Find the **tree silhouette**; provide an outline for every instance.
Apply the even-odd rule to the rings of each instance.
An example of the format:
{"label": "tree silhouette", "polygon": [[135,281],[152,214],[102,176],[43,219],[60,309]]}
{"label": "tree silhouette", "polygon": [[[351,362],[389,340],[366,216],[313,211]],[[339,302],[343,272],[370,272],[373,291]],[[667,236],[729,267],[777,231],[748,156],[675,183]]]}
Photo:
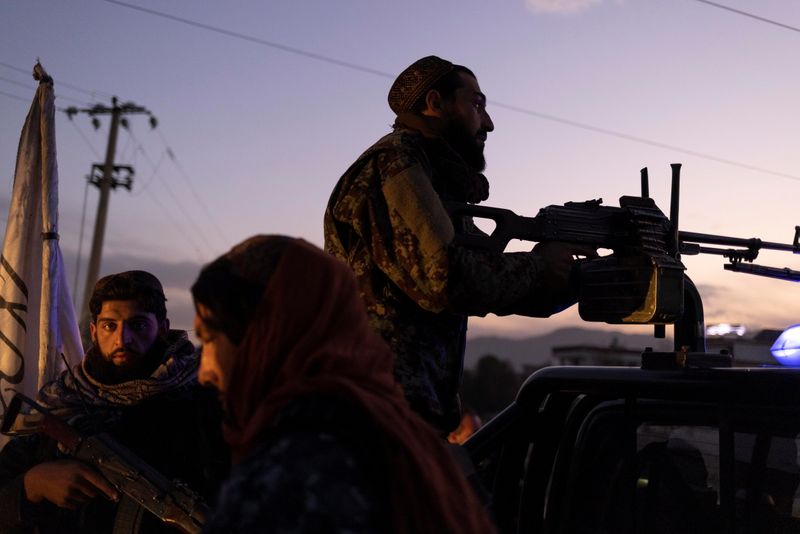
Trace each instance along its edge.
{"label": "tree silhouette", "polygon": [[486,354],[479,359],[474,370],[465,370],[461,394],[465,406],[479,415],[485,422],[513,401],[523,380],[521,376],[516,373],[512,365],[507,360],[502,360],[494,354]]}

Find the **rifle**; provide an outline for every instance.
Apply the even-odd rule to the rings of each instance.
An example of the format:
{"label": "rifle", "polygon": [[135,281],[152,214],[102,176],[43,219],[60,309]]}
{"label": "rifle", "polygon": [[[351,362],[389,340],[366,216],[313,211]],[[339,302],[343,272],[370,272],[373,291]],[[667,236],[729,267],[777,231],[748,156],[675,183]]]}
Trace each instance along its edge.
{"label": "rifle", "polygon": [[[4,435],[13,436],[42,432],[56,440],[69,455],[95,468],[121,493],[135,503],[146,509],[160,519],[186,534],[195,534],[201,531],[209,510],[201,498],[185,485],[177,481],[171,481],[127,448],[105,433],[85,436],[65,421],[27,396],[17,393],[10,401],[5,413],[0,430]],[[23,402],[33,407],[38,412],[18,417]]]}
{"label": "rifle", "polygon": [[[690,255],[703,253],[723,255],[730,260],[724,269],[796,281],[800,280],[800,271],[748,264],[755,259],[762,248],[800,253],[800,226],[796,226],[793,244],[766,242],[756,238],[748,239],[678,231],[678,204],[680,164],[672,164],[672,205],[669,219],[648,196],[647,169],[642,169],[642,197],[624,196],[620,198],[620,207],[604,206],[601,199],[547,206],[534,217],[520,216],[507,209],[453,202],[443,202],[456,228],[473,228],[472,219],[490,219],[496,224],[491,234],[475,232],[457,233],[453,243],[473,249],[503,252],[511,238],[537,242],[558,241],[613,250],[611,255],[598,258],[579,260],[577,270],[579,314],[583,320],[615,324],[672,324],[683,316],[684,301],[685,267],[680,260],[681,254]],[[707,244],[727,246],[736,248],[721,248],[702,246]]]}

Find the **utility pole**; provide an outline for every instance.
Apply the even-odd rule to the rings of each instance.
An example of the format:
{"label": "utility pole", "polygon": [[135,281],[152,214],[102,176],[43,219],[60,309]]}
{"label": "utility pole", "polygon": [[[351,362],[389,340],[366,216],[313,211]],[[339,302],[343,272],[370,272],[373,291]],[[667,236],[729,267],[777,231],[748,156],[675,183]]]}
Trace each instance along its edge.
{"label": "utility pole", "polygon": [[[98,278],[100,268],[110,193],[111,190],[119,186],[124,187],[130,191],[134,172],[131,166],[114,164],[119,125],[127,126],[123,114],[149,114],[151,128],[155,128],[157,124],[156,118],[145,108],[129,102],[119,104],[117,98],[113,97],[111,107],[98,104],[88,109],[67,108],[66,113],[70,119],[78,113],[86,113],[90,115],[95,129],[99,128],[98,115],[111,115],[111,120],[105,160],[103,164],[93,164],[92,173],[88,178],[91,183],[99,188],[100,192],[91,252],[90,256],[82,307],[79,312],[81,332],[86,329],[90,320],[89,301],[95,284]],[[124,172],[125,176],[119,177]]]}

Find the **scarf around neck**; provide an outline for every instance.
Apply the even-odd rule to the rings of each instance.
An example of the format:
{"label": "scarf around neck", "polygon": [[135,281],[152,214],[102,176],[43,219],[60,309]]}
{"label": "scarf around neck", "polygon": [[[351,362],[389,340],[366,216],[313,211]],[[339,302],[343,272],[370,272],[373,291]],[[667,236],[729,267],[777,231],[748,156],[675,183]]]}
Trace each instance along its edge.
{"label": "scarf around neck", "polygon": [[[90,373],[87,366],[88,352],[82,361],[71,369],[63,371],[56,380],[45,385],[39,392],[38,402],[47,408],[80,408],[84,406],[107,408],[135,405],[155,395],[196,383],[199,360],[193,345],[189,340],[186,331],[170,330],[166,339],[167,346],[160,364],[150,376],[111,385],[102,383]],[[88,351],[97,351],[95,346]]]}

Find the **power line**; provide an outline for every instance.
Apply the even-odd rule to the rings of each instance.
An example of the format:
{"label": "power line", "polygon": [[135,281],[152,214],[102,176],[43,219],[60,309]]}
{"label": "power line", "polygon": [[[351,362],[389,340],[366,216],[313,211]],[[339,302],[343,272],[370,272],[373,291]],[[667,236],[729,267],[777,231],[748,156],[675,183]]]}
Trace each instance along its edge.
{"label": "power line", "polygon": [[171,221],[173,225],[185,238],[192,248],[194,248],[198,259],[201,263],[205,263],[206,259],[189,234],[185,230],[173,217],[170,211],[152,191],[148,189],[147,192],[150,197],[158,206],[163,214]]}
{"label": "power line", "polygon": [[674,151],[715,162],[785,178],[796,180],[800,180],[800,176],[771,170],[689,149],[636,136],[567,119],[493,101],[489,101],[492,105],[539,118],[614,137],[638,143]]}
{"label": "power line", "polygon": [[[197,230],[197,235],[200,235],[208,248],[211,249],[213,248],[205,238],[199,227],[191,218],[186,210],[168,185],[165,180],[161,179],[164,184],[165,188],[176,204],[186,217],[187,220],[194,225]],[[144,154],[153,169],[153,175],[150,180],[151,182],[154,176],[161,177],[157,172],[161,162],[156,166],[151,159],[142,146],[135,137],[129,127],[127,130],[138,146],[139,150]],[[170,219],[179,229],[184,235],[198,254],[198,259],[203,260],[202,253],[190,236],[173,218],[167,215]],[[99,152],[95,148],[86,136],[75,123],[75,121],[70,120],[70,122],[87,145],[98,159],[100,158]],[[0,90],[0,95],[27,103],[31,103],[31,99],[22,97]],[[0,66],[4,66],[20,72],[28,73],[25,70],[0,62]],[[222,233],[216,223],[212,223],[218,233],[222,236]],[[13,81],[14,84],[20,85],[26,88],[31,88],[19,82]],[[66,112],[66,109],[57,107],[56,109],[61,112]],[[195,197],[199,199],[196,192],[192,188],[192,192]],[[156,202],[163,207],[163,204],[156,199]],[[204,203],[203,204],[204,209],[208,210]],[[168,146],[166,151],[171,152]],[[174,155],[170,157],[174,159]],[[148,192],[152,197],[152,193]],[[6,79],[1,77],[0,77],[0,79]]]}
{"label": "power line", "polygon": [[162,132],[159,128],[157,132],[165,146],[166,152],[173,164],[178,170],[195,199],[201,207],[224,244],[230,242],[223,233],[212,212],[199,195],[196,190],[186,171],[178,160]]}
{"label": "power line", "polygon": [[[519,113],[626,140],[674,151],[715,162],[788,179],[800,180],[800,176],[767,169],[666,143],[587,124],[541,112],[491,100],[492,105],[504,108]],[[378,70],[296,48],[269,41],[230,30],[198,22],[117,0],[104,0],[105,2],[135,10],[206,30],[259,44],[309,58],[394,80],[394,75]],[[695,0],[717,7],[732,11],[790,29],[800,31],[799,29],[743,12],[706,0]]]}
{"label": "power line", "polygon": [[800,32],[800,28],[763,17],[728,6],[707,0],[694,0],[696,1],[705,4],[737,14],[763,22],[796,32]]}
{"label": "power line", "polygon": [[97,159],[102,159],[99,152],[78,126],[75,121],[69,120],[68,122],[73,125],[73,126],[79,135],[85,142],[91,150]]}
{"label": "power line", "polygon": [[0,95],[6,96],[6,97],[30,103],[32,100],[32,98],[28,98],[20,97],[20,96],[5,92],[1,90],[0,91]]}
{"label": "power line", "polygon": [[[128,135],[126,142],[124,146],[120,152],[120,160],[125,160],[131,157],[128,153],[129,148],[132,146],[133,135]],[[122,126],[127,130],[128,130],[130,126]],[[136,149],[134,145],[133,151],[135,155]]]}
{"label": "power line", "polygon": [[[205,202],[201,199],[189,178],[188,175],[176,158],[172,150],[160,130],[157,131],[165,145],[167,153],[175,166],[188,186],[195,199],[204,211],[221,239],[226,243],[228,242]],[[92,96],[99,94],[111,98],[112,95],[98,91],[81,88],[64,82],[58,81],[58,85],[72,88]],[[81,130],[75,125],[74,121],[70,121],[76,129],[82,138],[92,150],[98,159],[100,158],[99,154]],[[4,62],[0,62],[0,66],[28,75],[31,73],[27,70]],[[1,80],[30,89],[30,85],[3,77],[0,77]],[[14,95],[0,91],[0,94],[23,101],[28,101],[27,99]],[[129,136],[127,144],[123,147],[122,154],[124,158],[131,141],[134,136]],[[84,102],[64,96],[59,97],[84,105]],[[156,167],[147,185],[149,185],[153,177],[158,172]],[[315,57],[315,59],[321,59],[323,56]],[[61,108],[58,108],[59,111],[65,111]],[[135,8],[137,6],[126,6]]]}
{"label": "power line", "polygon": [[[152,170],[151,174],[147,182],[139,186],[138,192],[132,192],[130,195],[134,197],[139,196],[144,193],[153,182],[163,161],[167,151],[163,151],[155,166]],[[138,152],[138,147],[136,151]]]}
{"label": "power line", "polygon": [[190,214],[183,205],[178,197],[172,190],[168,183],[157,171],[157,166],[152,160],[147,152],[133,133],[130,127],[127,130],[129,134],[134,140],[139,149],[152,168],[156,177],[160,179],[162,184],[174,203],[182,213],[189,224],[194,227],[195,233],[205,244],[209,250],[214,250],[208,241],[201,228],[193,219]]}
{"label": "power line", "polygon": [[[58,86],[62,86],[87,94],[93,98],[99,95],[108,98],[113,98],[111,94],[96,90],[90,90],[62,81],[58,78],[54,78],[54,85]],[[30,69],[24,69],[4,62],[0,62],[0,66],[31,76],[33,71]]]}
{"label": "power line", "polygon": [[29,89],[34,89],[34,84],[30,83],[25,83],[3,77],[0,77],[0,81],[1,80],[8,83]]}
{"label": "power line", "polygon": [[[4,81],[4,82],[19,86],[27,89],[35,91],[36,88],[34,84],[30,84],[21,82],[4,77],[0,77],[0,81]],[[80,104],[84,104],[84,102],[76,99],[61,95],[56,95],[56,98],[59,98],[63,100],[68,100]]]}
{"label": "power line", "polygon": [[[77,132],[87,145],[96,157],[99,159],[100,157],[98,150],[94,146],[91,142],[75,123],[75,122],[70,120],[69,122],[73,125]],[[26,98],[2,91],[0,91],[0,95],[8,97],[17,100],[29,103],[32,101],[32,98]],[[61,112],[65,112],[65,108],[55,108]]]}
{"label": "power line", "polygon": [[187,25],[192,26],[276,49],[343,67],[391,79],[395,78],[392,74],[338,59],[293,47],[226,29],[172,15],[117,0],[104,0],[106,2],[171,20]]}

